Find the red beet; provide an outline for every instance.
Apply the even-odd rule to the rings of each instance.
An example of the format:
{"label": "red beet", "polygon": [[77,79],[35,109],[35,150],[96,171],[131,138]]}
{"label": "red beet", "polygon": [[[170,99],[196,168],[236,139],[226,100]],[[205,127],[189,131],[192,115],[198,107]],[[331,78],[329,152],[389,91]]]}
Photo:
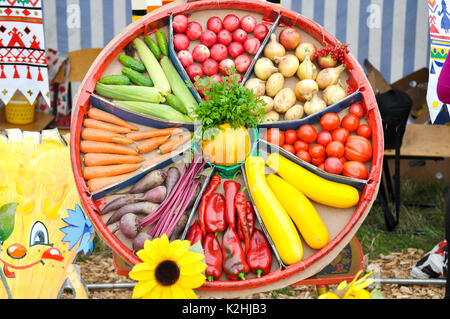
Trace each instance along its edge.
{"label": "red beet", "polygon": [[181,63],[184,68],[186,68],[194,63],[193,58],[192,53],[186,50],[181,50],[183,51],[178,52],[177,56]]}
{"label": "red beet", "polygon": [[239,28],[233,32],[233,41],[236,42],[243,43],[247,40],[248,36],[247,32],[246,32],[242,29]]}
{"label": "red beet", "polygon": [[254,32],[254,36],[261,41],[265,39],[269,31],[267,26],[263,24],[260,24],[256,25],[253,31]]}
{"label": "red beet", "polygon": [[226,16],[223,21],[223,27],[231,32],[232,32],[239,28],[240,24],[240,21],[238,17],[237,16],[233,14],[230,14]]}
{"label": "red beet", "polygon": [[188,24],[188,19],[185,15],[181,14],[177,15],[173,18],[173,28],[176,33],[182,33],[186,32]]}
{"label": "red beet", "polygon": [[211,57],[218,62],[219,62],[227,58],[228,54],[228,50],[226,46],[222,44],[218,43],[217,43],[213,45],[210,50]]}
{"label": "red beet", "polygon": [[210,30],[206,30],[202,32],[200,39],[200,43],[208,47],[209,48],[217,42],[217,34]]}
{"label": "red beet", "polygon": [[194,81],[197,76],[201,77],[199,78],[203,77],[203,72],[202,68],[199,65],[193,64],[186,69],[186,71],[188,75],[192,82],[193,81]]}
{"label": "red beet", "polygon": [[186,50],[189,48],[190,42],[189,38],[184,34],[175,34],[173,37],[173,41],[175,49],[178,51]]}
{"label": "red beet", "polygon": [[217,34],[218,42],[226,46],[231,45],[229,44],[233,41],[233,37],[231,32],[225,29],[223,29]]}
{"label": "red beet", "polygon": [[240,55],[244,52],[244,47],[241,43],[237,42],[232,42],[228,47],[228,51],[230,56],[234,58],[235,58]]}
{"label": "red beet", "polygon": [[198,22],[192,21],[193,22],[189,22],[187,27],[186,34],[191,41],[194,40],[196,40],[200,38],[203,30],[202,31],[202,27]]}
{"label": "red beet", "polygon": [[237,56],[235,60],[236,70],[241,73],[245,73],[248,69],[252,61],[250,57],[245,54],[244,54]]}
{"label": "red beet", "polygon": [[209,48],[202,44],[198,44],[200,45],[195,46],[192,52],[193,57],[194,61],[201,63],[202,63],[207,59],[210,57],[210,52]]}
{"label": "red beet", "polygon": [[244,47],[245,51],[249,54],[254,55],[257,53],[261,46],[261,43],[259,39],[255,38],[249,38],[251,39],[247,39],[244,43]]}
{"label": "red beet", "polygon": [[215,74],[219,71],[219,65],[217,61],[213,59],[209,58],[203,63],[202,68],[203,73],[207,76],[211,76]]}
{"label": "red beet", "polygon": [[221,73],[225,75],[229,75],[229,71],[231,67],[235,67],[235,64],[233,60],[231,59],[224,59],[226,60],[222,60],[219,64],[219,68],[220,72]]}
{"label": "red beet", "polygon": [[254,29],[257,24],[257,23],[256,19],[252,16],[250,15],[246,15],[248,16],[244,16],[241,20],[241,28],[248,33],[254,32],[253,31]]}
{"label": "red beet", "polygon": [[223,23],[221,19],[219,17],[215,16],[210,18],[209,18],[207,22],[207,29],[212,31],[216,33],[216,34],[223,29]]}

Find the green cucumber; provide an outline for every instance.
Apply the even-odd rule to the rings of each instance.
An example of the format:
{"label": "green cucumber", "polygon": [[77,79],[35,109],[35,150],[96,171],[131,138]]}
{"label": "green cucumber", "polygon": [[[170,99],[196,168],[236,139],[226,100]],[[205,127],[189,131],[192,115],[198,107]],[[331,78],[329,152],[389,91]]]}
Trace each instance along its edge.
{"label": "green cucumber", "polygon": [[165,33],[160,30],[157,30],[156,32],[156,36],[157,42],[162,54],[166,56],[170,55],[169,54],[168,49],[168,45],[167,38],[165,34]]}
{"label": "green cucumber", "polygon": [[133,83],[136,85],[141,86],[153,87],[154,85],[153,81],[148,77],[141,73],[136,71],[131,68],[125,67],[123,67],[122,70],[123,75],[127,76],[131,81]]}
{"label": "green cucumber", "polygon": [[130,85],[131,83],[131,81],[129,77],[125,75],[110,75],[108,76],[102,77],[99,81],[100,83],[105,84],[124,85]]}
{"label": "green cucumber", "polygon": [[147,45],[150,49],[154,56],[159,60],[162,54],[160,49],[157,43],[150,37],[149,36],[145,36],[144,39]]}
{"label": "green cucumber", "polygon": [[126,55],[120,55],[119,57],[119,61],[125,66],[134,70],[141,73],[146,71],[145,65],[140,61],[136,59],[133,57]]}
{"label": "green cucumber", "polygon": [[182,101],[176,96],[172,94],[168,94],[166,97],[167,102],[171,107],[180,112],[186,115],[188,114],[187,110]]}

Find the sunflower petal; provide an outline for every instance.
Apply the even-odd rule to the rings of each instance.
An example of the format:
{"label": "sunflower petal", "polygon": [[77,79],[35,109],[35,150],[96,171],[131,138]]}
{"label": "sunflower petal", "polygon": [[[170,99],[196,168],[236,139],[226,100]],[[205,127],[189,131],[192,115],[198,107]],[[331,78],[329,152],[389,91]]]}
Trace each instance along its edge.
{"label": "sunflower petal", "polygon": [[177,240],[172,242],[169,246],[169,250],[170,258],[177,263],[178,259],[179,259],[186,253],[187,253],[190,246],[190,242],[188,241],[183,241]]}
{"label": "sunflower petal", "polygon": [[149,293],[144,296],[144,299],[161,299],[162,294],[163,292],[163,288],[161,285],[157,284]]}
{"label": "sunflower petal", "polygon": [[140,281],[143,280],[149,280],[154,278],[154,274],[155,266],[152,264],[142,263],[140,263],[135,265],[129,273],[129,277],[134,280]]}
{"label": "sunflower petal", "polygon": [[145,281],[141,281],[136,284],[133,290],[133,293],[132,298],[135,299],[141,298],[150,292],[157,284],[156,280],[147,280]]}
{"label": "sunflower petal", "polygon": [[204,255],[197,253],[191,252],[189,252],[185,254],[180,258],[179,258],[178,262],[177,262],[180,267],[184,267],[183,266],[191,263],[200,261],[204,259]]}
{"label": "sunflower petal", "polygon": [[162,288],[162,293],[160,298],[163,299],[175,299],[173,298],[172,287],[174,286],[167,286]]}
{"label": "sunflower petal", "polygon": [[182,265],[184,266],[180,267],[180,275],[183,276],[192,276],[204,272],[207,267],[207,265],[203,262],[193,262],[193,263]]}
{"label": "sunflower petal", "polygon": [[176,283],[185,288],[189,288],[194,289],[198,288],[202,286],[206,280],[206,278],[202,273],[201,275],[200,273],[193,276],[180,276],[179,280]]}

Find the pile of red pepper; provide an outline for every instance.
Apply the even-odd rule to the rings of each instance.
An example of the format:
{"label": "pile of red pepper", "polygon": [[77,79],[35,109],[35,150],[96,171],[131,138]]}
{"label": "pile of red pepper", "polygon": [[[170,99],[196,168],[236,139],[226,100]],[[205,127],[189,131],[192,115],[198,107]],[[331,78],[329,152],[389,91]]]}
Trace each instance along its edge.
{"label": "pile of red pepper", "polygon": [[[241,188],[241,184],[235,181],[236,176],[231,180],[226,180],[223,184],[224,194],[215,193],[222,182],[220,175],[214,175],[201,199],[198,212],[198,220],[190,228],[186,239],[190,241],[192,245],[200,241],[203,247],[207,267],[205,273],[209,281],[218,280],[222,275],[222,270],[230,280],[245,280],[245,275],[251,271],[259,277],[270,272],[272,261],[271,249],[264,233],[255,227],[255,213],[252,203],[246,199],[245,188]],[[222,244],[219,243],[218,234],[223,232]],[[243,241],[245,249],[243,249],[241,241]]]}

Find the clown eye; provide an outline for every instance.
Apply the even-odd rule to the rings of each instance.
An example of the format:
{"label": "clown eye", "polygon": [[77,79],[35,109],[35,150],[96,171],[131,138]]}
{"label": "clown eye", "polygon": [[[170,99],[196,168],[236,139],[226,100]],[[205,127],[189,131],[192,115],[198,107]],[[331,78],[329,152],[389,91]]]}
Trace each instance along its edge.
{"label": "clown eye", "polygon": [[44,224],[40,222],[37,222],[33,224],[33,225],[30,232],[30,247],[37,245],[49,245],[48,232]]}

